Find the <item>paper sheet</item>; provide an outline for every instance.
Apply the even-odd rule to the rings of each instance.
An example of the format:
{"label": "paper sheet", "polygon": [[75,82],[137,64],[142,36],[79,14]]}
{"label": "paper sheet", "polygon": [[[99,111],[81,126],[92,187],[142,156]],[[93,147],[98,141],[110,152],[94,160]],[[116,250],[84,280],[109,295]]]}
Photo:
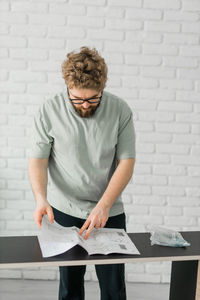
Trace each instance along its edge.
{"label": "paper sheet", "polygon": [[55,220],[53,224],[49,223],[48,217],[44,215],[42,222],[42,228],[38,238],[43,257],[48,257],[56,255],[63,253],[76,245],[80,245],[87,251],[89,255],[96,254],[123,253],[121,254],[140,254],[134,244],[123,229],[110,229],[108,228],[94,229],[91,234],[87,240],[85,240],[78,234],[79,230],[77,227],[64,227],[59,225]]}
{"label": "paper sheet", "polygon": [[94,229],[86,242],[84,246],[90,255],[95,254],[107,254],[111,253],[132,254],[140,254],[136,247],[127,234],[123,229],[106,228],[103,228],[99,229]]}

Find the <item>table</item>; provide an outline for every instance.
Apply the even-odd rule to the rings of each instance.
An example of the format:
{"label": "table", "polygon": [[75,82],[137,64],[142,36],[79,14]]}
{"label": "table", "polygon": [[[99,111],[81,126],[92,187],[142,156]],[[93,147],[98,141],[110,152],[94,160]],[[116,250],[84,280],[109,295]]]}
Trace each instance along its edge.
{"label": "table", "polygon": [[200,294],[200,231],[188,231],[186,232],[181,232],[182,236],[192,245],[184,248],[178,248],[166,247],[155,245],[151,246],[150,241],[150,233],[128,233],[129,236],[135,244],[141,255],[128,255],[120,254],[98,255],[89,256],[85,250],[79,246],[76,246],[63,254],[48,258],[43,258],[41,252],[37,237],[38,236],[26,236],[0,237],[0,268],[17,268],[45,266],[52,266],[102,264],[109,264],[142,262],[165,261],[170,261],[172,262],[169,300],[199,300]]}

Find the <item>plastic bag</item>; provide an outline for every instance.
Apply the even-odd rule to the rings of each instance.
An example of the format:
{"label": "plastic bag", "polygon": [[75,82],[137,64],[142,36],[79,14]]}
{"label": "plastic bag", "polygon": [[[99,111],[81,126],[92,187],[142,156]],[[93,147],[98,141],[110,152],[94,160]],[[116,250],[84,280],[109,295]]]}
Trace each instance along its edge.
{"label": "plastic bag", "polygon": [[150,229],[151,235],[150,239],[151,241],[151,245],[157,244],[158,245],[176,247],[183,247],[190,246],[190,242],[189,244],[182,236],[179,232],[169,229],[158,226],[152,226],[148,229]]}

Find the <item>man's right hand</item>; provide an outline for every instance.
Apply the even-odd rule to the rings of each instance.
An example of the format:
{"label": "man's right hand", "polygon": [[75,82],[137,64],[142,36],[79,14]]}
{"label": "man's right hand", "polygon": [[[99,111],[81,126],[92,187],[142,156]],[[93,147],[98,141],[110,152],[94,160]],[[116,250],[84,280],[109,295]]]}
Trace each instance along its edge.
{"label": "man's right hand", "polygon": [[45,201],[39,201],[41,202],[37,203],[34,213],[34,219],[39,228],[41,228],[42,218],[43,216],[47,214],[49,219],[50,223],[53,223],[54,221],[54,216],[52,208],[48,202],[48,201],[43,200]]}

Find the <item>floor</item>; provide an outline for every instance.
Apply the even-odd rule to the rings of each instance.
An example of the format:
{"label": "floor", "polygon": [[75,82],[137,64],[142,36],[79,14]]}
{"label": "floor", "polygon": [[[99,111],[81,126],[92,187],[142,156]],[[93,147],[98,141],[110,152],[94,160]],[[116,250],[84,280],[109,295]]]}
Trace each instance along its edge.
{"label": "floor", "polygon": [[[49,281],[41,280],[43,281],[35,280],[27,280],[19,279],[21,280],[5,279],[0,279],[0,300],[56,300],[58,291],[58,281]],[[165,300],[169,299],[169,284],[158,284],[136,283],[127,283],[127,300]],[[92,282],[86,282],[85,285],[86,295],[85,300],[94,300],[99,299],[99,290],[98,283]]]}

